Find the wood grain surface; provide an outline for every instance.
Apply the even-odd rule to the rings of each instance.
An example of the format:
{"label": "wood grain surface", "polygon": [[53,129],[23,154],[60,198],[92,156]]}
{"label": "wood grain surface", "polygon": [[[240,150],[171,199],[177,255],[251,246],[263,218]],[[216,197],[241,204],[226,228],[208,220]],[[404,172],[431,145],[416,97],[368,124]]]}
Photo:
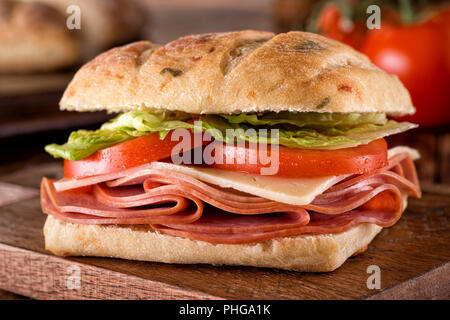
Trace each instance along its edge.
{"label": "wood grain surface", "polygon": [[[330,273],[313,274],[247,267],[219,267],[203,265],[173,265],[105,258],[83,257],[60,258],[45,252],[42,231],[45,215],[41,212],[38,197],[27,197],[0,207],[0,288],[25,296],[41,299],[221,299],[384,299],[450,298],[450,251],[448,245],[450,241],[449,223],[450,207],[450,191],[444,188],[437,188],[431,192],[425,192],[422,200],[410,199],[408,208],[401,220],[395,226],[383,230],[370,246],[367,252],[350,259],[339,269]],[[0,181],[24,186],[24,190],[38,187],[41,176],[59,177],[62,169],[58,162],[31,166],[15,172],[3,173],[0,177]],[[366,283],[368,276],[367,267],[375,264],[381,268],[381,290],[368,290]],[[67,283],[72,267],[79,268],[81,276],[80,289],[68,290]]]}

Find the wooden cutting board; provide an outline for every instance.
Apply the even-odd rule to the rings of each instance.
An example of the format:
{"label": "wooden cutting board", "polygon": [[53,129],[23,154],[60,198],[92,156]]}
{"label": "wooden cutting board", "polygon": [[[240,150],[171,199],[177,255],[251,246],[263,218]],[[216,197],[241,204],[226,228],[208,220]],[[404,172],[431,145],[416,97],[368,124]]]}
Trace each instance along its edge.
{"label": "wooden cutting board", "polygon": [[[40,210],[38,191],[39,182],[42,176],[57,178],[62,171],[60,164],[51,163],[28,166],[19,171],[0,176],[0,258],[0,288],[29,297],[44,299],[248,299],[366,299],[450,298],[450,234],[449,230],[450,206],[450,187],[443,185],[426,185],[422,200],[410,199],[408,209],[396,225],[382,231],[369,247],[368,251],[349,260],[335,272],[314,274],[248,267],[224,267],[201,265],[172,265],[105,258],[79,257],[62,258],[45,251],[42,229],[46,216]],[[371,264],[380,267],[381,289],[367,289],[367,280],[371,275],[366,271]],[[80,282],[72,282],[78,274]]]}

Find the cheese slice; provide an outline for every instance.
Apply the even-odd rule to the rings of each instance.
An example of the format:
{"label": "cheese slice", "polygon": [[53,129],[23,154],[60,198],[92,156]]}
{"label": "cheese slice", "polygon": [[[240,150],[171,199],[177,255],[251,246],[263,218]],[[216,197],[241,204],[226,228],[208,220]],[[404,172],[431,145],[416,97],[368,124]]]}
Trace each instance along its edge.
{"label": "cheese slice", "polygon": [[[349,176],[350,175],[329,176],[313,178],[283,178],[272,176],[266,176],[250,174],[239,172],[227,171],[210,168],[205,168],[167,163],[155,162],[150,166],[155,169],[160,169],[176,171],[190,176],[207,183],[216,185],[225,188],[230,188],[253,195],[280,202],[295,205],[306,205],[311,203],[317,195],[322,193],[335,184]],[[413,161],[421,157],[417,150],[403,146],[399,146],[388,150],[388,159],[397,154],[405,152],[409,153]]]}
{"label": "cheese slice", "polygon": [[404,153],[404,152],[408,153],[412,160],[417,160],[421,157],[420,156],[419,152],[415,149],[409,147],[403,146],[398,146],[388,150],[388,157],[389,159],[396,155],[400,153]]}
{"label": "cheese slice", "polygon": [[210,168],[205,168],[167,163],[155,162],[150,167],[154,169],[160,169],[173,171],[188,175],[199,180],[225,188],[230,188],[253,195],[280,202],[295,205],[305,205],[311,203],[314,198],[338,182],[346,178],[349,175],[330,176],[315,178],[305,178],[299,179],[283,178],[272,176],[266,176],[221,170]]}

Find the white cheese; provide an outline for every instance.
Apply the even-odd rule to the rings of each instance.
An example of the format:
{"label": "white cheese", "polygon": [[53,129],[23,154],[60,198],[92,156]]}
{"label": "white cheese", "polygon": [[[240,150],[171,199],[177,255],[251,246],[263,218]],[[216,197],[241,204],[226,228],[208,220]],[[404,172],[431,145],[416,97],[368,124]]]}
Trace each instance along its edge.
{"label": "white cheese", "polygon": [[[177,165],[169,163],[155,162],[151,166],[152,168],[176,171],[190,176],[207,183],[216,185],[225,188],[230,188],[253,195],[284,203],[295,205],[306,205],[311,203],[315,197],[323,192],[338,182],[350,175],[329,176],[314,178],[283,178],[272,176],[266,176],[221,170],[217,169],[196,167],[183,165]],[[388,150],[388,157],[390,158],[399,153],[405,152],[409,153],[413,160],[417,160],[420,156],[417,150],[404,146],[400,146]]]}
{"label": "white cheese", "polygon": [[155,169],[161,169],[179,172],[190,176],[207,183],[216,185],[225,188],[230,188],[253,195],[284,203],[295,205],[305,205],[311,203],[316,196],[322,193],[330,187],[347,176],[329,176],[317,178],[305,178],[299,179],[283,178],[272,176],[266,176],[221,170],[217,169],[196,167],[183,165],[177,165],[169,163],[154,162],[151,167]]}
{"label": "white cheese", "polygon": [[412,160],[416,160],[420,158],[420,156],[419,152],[415,149],[409,147],[403,146],[398,146],[388,150],[388,157],[389,159],[393,157],[394,155],[405,152],[409,154]]}

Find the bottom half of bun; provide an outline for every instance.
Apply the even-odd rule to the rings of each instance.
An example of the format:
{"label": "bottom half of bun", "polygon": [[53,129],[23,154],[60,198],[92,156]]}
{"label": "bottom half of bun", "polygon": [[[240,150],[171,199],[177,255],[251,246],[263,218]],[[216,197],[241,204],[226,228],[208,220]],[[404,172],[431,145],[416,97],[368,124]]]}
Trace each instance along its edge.
{"label": "bottom half of bun", "polygon": [[351,256],[364,251],[376,235],[381,231],[382,227],[369,223],[361,224],[339,234],[304,235],[292,237],[285,237],[268,240],[263,242],[246,244],[217,244],[160,234],[145,226],[105,225],[88,225],[68,223],[59,220],[49,215],[44,226],[45,243],[46,249],[57,255],[92,256],[113,257],[134,260],[169,263],[194,264],[234,265],[276,268],[309,272],[326,272],[335,270],[339,267]]}

